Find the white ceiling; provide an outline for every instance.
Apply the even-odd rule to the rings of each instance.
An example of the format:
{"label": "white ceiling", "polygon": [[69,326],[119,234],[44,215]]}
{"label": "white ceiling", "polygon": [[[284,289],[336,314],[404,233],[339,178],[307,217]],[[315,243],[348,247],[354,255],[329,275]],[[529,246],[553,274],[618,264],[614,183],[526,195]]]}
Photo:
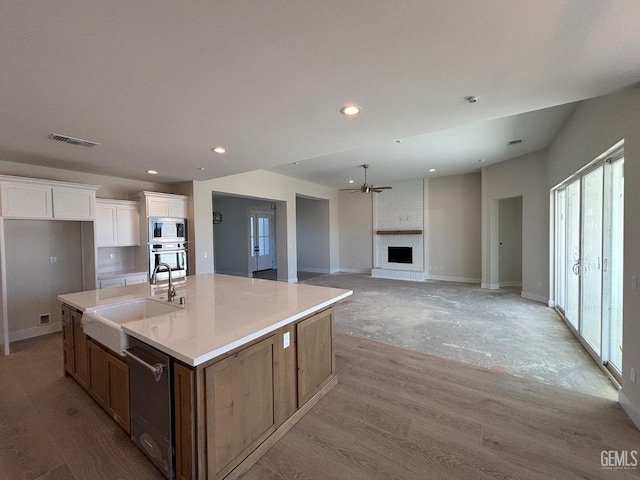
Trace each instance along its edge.
{"label": "white ceiling", "polygon": [[[348,177],[362,181],[361,163],[370,163],[369,180],[379,184],[424,176],[431,166],[438,176],[477,170],[481,157],[489,164],[548,146],[578,101],[614,91],[640,81],[640,3],[636,0],[493,0],[489,1],[365,0],[193,0],[189,2],[137,0],[32,2],[21,0],[2,0],[0,18],[0,159],[130,178],[165,182],[206,179],[263,168],[340,188]],[[52,131],[101,143],[91,150],[46,139]],[[345,118],[337,112],[341,106],[354,101],[364,109],[357,118]],[[216,155],[210,149],[218,144],[228,148],[228,154]],[[507,148],[508,140],[523,138],[521,145]],[[470,94],[480,97],[474,105],[464,100]],[[161,174],[151,178],[145,170],[156,169]]]}

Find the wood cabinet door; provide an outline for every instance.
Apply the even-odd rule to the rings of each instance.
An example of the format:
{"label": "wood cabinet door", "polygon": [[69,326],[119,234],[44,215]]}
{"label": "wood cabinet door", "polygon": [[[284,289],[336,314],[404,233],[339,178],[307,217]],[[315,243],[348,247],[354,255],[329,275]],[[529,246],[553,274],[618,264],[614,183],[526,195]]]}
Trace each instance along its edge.
{"label": "wood cabinet door", "polygon": [[72,310],[71,314],[73,330],[74,358],[75,369],[74,373],[76,379],[85,389],[89,390],[89,376],[88,363],[87,342],[87,338],[82,329],[81,323],[82,313]]}
{"label": "wood cabinet door", "polygon": [[127,433],[130,433],[130,407],[129,384],[129,364],[109,351],[107,357],[109,392],[108,411]]}
{"label": "wood cabinet door", "polygon": [[335,370],[333,335],[333,309],[328,309],[297,324],[298,374],[298,407],[302,406],[333,377]]}
{"label": "wood cabinet door", "polygon": [[176,480],[196,480],[196,461],[195,454],[196,438],[195,411],[194,370],[175,362],[174,367],[174,405],[175,417],[174,421],[175,443]]}
{"label": "wood cabinet door", "polygon": [[89,339],[87,343],[88,349],[89,375],[89,385],[90,391],[98,403],[104,408],[108,408],[109,392],[109,387],[107,353],[103,348]]}
{"label": "wood cabinet door", "polygon": [[214,364],[205,369],[206,410],[207,414],[206,429],[206,437],[208,468],[208,479],[223,478],[275,430],[274,411],[274,383],[273,368],[275,335],[268,338]]}

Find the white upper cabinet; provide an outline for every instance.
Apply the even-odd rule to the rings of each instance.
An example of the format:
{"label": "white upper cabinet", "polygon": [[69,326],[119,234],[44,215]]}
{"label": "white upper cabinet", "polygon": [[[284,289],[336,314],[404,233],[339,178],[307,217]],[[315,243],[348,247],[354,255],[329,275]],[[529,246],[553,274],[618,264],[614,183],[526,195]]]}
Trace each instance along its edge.
{"label": "white upper cabinet", "polygon": [[146,217],[164,217],[187,218],[187,197],[182,195],[177,195],[144,191],[143,194],[146,204]]}
{"label": "white upper cabinet", "polygon": [[0,187],[1,191],[0,199],[3,217],[12,218],[21,218],[52,219],[53,215],[51,187],[46,185],[3,182]]}
{"label": "white upper cabinet", "polygon": [[67,220],[94,220],[95,190],[90,190],[78,188],[58,187],[52,187],[53,201],[53,214],[55,219]]}
{"label": "white upper cabinet", "polygon": [[95,191],[100,187],[91,185],[85,185],[9,176],[0,176],[0,212],[3,217],[8,218],[37,219],[49,219],[89,221],[94,219]]}
{"label": "white upper cabinet", "polygon": [[96,243],[97,247],[117,246],[136,246],[140,245],[140,234],[139,211],[138,203],[131,201],[98,199],[96,202]]}

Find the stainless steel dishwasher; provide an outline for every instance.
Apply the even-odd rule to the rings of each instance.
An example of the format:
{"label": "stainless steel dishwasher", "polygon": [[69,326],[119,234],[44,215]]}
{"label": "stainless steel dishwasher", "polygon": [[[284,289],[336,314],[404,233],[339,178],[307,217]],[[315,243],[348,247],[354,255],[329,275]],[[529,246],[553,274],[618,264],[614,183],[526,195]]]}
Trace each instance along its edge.
{"label": "stainless steel dishwasher", "polygon": [[129,348],[125,350],[126,355],[130,357],[130,402],[131,424],[131,438],[165,476],[171,480],[175,479],[175,456],[173,434],[173,416],[172,405],[173,401],[172,358],[156,349],[134,338],[129,337]]}

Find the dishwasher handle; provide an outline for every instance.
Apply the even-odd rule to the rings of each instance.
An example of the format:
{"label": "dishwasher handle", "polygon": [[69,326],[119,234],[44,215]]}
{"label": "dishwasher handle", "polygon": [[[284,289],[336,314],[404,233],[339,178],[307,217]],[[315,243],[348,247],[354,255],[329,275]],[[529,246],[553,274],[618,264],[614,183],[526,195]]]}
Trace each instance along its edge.
{"label": "dishwasher handle", "polygon": [[129,351],[136,347],[131,348],[123,350],[123,353],[127,356],[131,358],[142,365],[153,373],[155,381],[159,382],[166,366],[166,364],[162,363],[157,363],[153,365],[146,362],[139,357],[135,355]]}

